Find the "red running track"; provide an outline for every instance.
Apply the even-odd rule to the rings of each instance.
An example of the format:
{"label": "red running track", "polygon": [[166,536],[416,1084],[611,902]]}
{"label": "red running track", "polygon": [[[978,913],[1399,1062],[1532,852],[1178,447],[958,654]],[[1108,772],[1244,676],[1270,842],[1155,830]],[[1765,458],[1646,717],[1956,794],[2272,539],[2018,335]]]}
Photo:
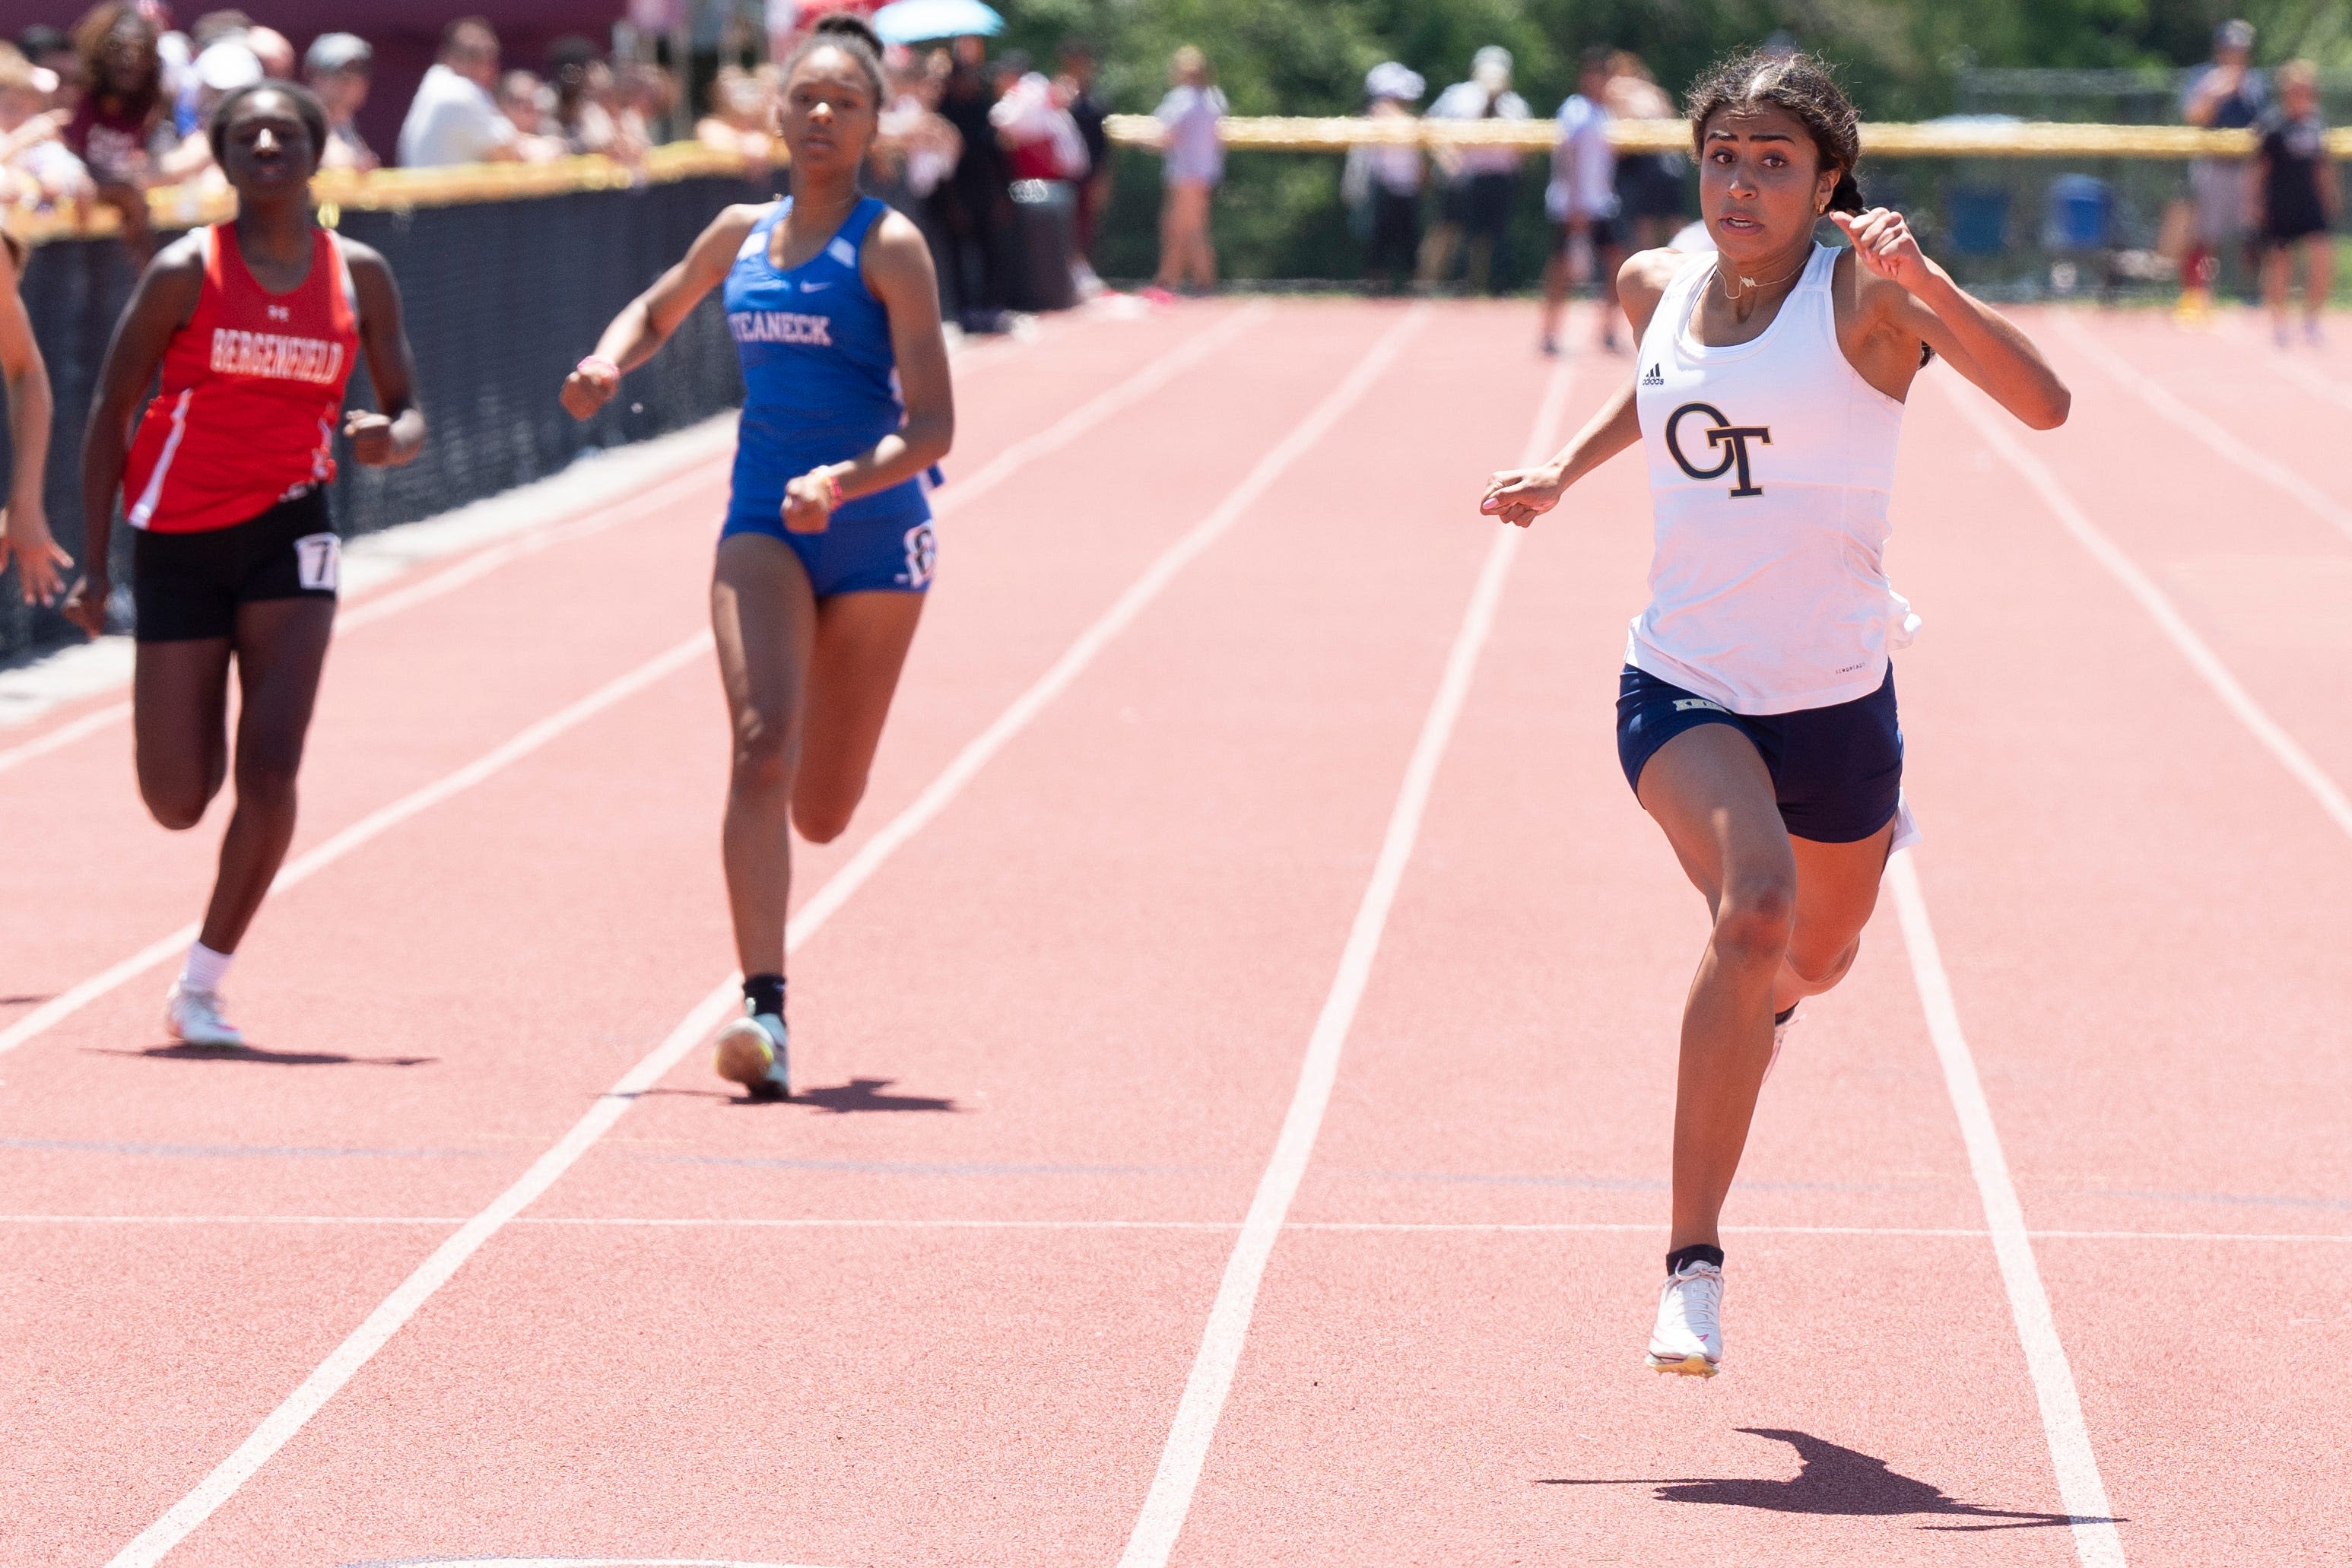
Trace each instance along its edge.
{"label": "red running track", "polygon": [[0,773],[12,910],[0,1034],[0,1563],[312,1564],[551,1560],[848,1564],[1601,1563],[1720,1556],[1763,1563],[2329,1562],[2352,1545],[2338,1476],[2347,1425],[2308,1384],[2347,1321],[2327,1283],[2352,1228],[2351,1079],[2335,1016],[2352,885],[2352,647],[2332,584],[2352,579],[2351,485],[2324,456],[2352,363],[2146,318],[2035,318],[2078,395],[2064,431],[2011,434],[1940,372],[1914,398],[1894,564],[1927,625],[1901,669],[1921,847],[1907,933],[1890,897],[1845,987],[1811,1005],[1764,1103],[1732,1215],[1728,1375],[1696,1387],[1640,1366],[1662,1236],[1675,1018],[1704,921],[1614,767],[1610,699],[1647,544],[1638,470],[1611,468],[1511,554],[1467,509],[1482,472],[1590,413],[1623,361],[1533,362],[1521,309],[1277,302],[1087,321],[971,369],[937,590],[857,827],[801,860],[793,1023],[817,1090],[792,1107],[732,1102],[689,1045],[727,962],[714,843],[725,725],[697,628],[721,468],[669,483],[612,526],[515,558],[341,641],[310,758],[299,856],[374,822],[264,911],[232,986],[259,1049],[206,1059],[163,1047],[158,964],[26,1036],[26,1022],[194,913],[214,835],[165,836],[139,813],[119,725]]}

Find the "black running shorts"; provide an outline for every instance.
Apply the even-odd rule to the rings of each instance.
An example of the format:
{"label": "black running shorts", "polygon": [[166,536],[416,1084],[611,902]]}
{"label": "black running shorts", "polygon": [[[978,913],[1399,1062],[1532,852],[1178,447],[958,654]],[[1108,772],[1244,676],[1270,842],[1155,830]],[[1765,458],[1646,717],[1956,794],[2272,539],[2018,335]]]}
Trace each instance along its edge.
{"label": "black running shorts", "polygon": [[247,603],[300,597],[335,599],[339,578],[339,540],[333,531],[323,490],[314,487],[245,521],[224,528],[181,533],[137,532],[134,543],[133,591],[137,641],[175,641],[232,637],[239,606]]}

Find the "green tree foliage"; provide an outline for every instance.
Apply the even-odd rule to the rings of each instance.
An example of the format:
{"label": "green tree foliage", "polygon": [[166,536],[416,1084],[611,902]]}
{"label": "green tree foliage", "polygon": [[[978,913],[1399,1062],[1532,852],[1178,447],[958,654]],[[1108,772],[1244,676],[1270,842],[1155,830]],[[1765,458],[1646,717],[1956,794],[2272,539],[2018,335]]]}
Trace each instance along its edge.
{"label": "green tree foliage", "polygon": [[[1601,44],[1639,53],[1667,89],[1678,93],[1713,59],[1780,33],[1836,63],[1867,118],[1918,120],[1950,111],[1961,65],[2166,68],[2204,58],[2214,26],[2242,15],[2260,29],[2262,58],[2310,55],[2325,63],[2352,65],[2352,0],[997,0],[1011,24],[1007,42],[1048,60],[1064,37],[1092,38],[1102,60],[1104,94],[1117,110],[1148,113],[1164,89],[1166,58],[1181,43],[1206,49],[1237,114],[1333,114],[1357,111],[1364,73],[1381,59],[1397,58],[1428,77],[1433,92],[1465,77],[1475,49],[1498,43],[1515,54],[1517,88],[1538,117],[1553,112],[1571,88],[1582,50]],[[1239,277],[1352,277],[1359,257],[1338,197],[1338,158],[1265,153],[1235,155],[1218,212],[1218,235],[1229,271]],[[1109,277],[1136,277],[1150,272],[1158,194],[1156,159],[1123,153],[1098,263]],[[1527,281],[1542,253],[1538,160],[1532,159],[1504,271],[1513,281]]]}

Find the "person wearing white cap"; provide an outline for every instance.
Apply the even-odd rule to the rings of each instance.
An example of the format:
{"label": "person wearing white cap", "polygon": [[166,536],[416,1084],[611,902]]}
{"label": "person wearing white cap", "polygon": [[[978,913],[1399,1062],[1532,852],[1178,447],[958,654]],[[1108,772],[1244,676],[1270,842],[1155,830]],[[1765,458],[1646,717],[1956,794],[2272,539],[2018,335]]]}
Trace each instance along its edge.
{"label": "person wearing white cap", "polygon": [[[1423,154],[1417,143],[1358,144],[1350,150],[1342,181],[1343,198],[1359,218],[1360,236],[1366,244],[1365,280],[1379,291],[1393,291],[1412,275],[1421,237],[1421,205],[1424,172]],[[1387,61],[1372,68],[1366,77],[1367,117],[1377,123],[1391,125],[1413,120],[1412,108],[1426,89],[1423,77],[1398,62]]]}
{"label": "person wearing white cap", "polygon": [[[1434,154],[1445,184],[1444,213],[1423,247],[1421,274],[1423,282],[1444,282],[1451,276],[1456,251],[1466,242],[1465,277],[1472,291],[1486,292],[1492,283],[1494,256],[1507,227],[1521,153],[1510,147],[1440,147]],[[1446,88],[1430,110],[1431,119],[1524,121],[1529,118],[1528,105],[1511,88],[1513,58],[1508,49],[1490,45],[1475,54],[1470,79]]]}
{"label": "person wearing white cap", "polygon": [[[2248,247],[2248,274],[2251,279],[2257,261],[2249,244],[2251,165],[2243,159],[2200,158],[2187,166],[2195,227],[2182,260],[2183,310],[2193,315],[2207,307],[2219,272],[2218,252],[2233,242]],[[2223,22],[2213,33],[2213,60],[2192,76],[2182,97],[2182,118],[2188,124],[2208,130],[2241,130],[2252,127],[2270,106],[2270,94],[2264,74],[2250,66],[2256,30],[2242,18]]]}
{"label": "person wearing white cap", "polygon": [[320,160],[321,168],[368,172],[379,166],[381,161],[358,131],[354,118],[367,100],[372,81],[373,50],[366,41],[348,31],[322,34],[311,43],[303,61],[307,82],[327,113],[329,137]]}
{"label": "person wearing white cap", "polygon": [[263,62],[239,34],[209,45],[195,57],[191,68],[197,87],[194,100],[196,128],[156,164],[165,184],[196,181],[210,175],[217,179],[215,157],[207,130],[214,109],[233,92],[262,82],[267,76]]}

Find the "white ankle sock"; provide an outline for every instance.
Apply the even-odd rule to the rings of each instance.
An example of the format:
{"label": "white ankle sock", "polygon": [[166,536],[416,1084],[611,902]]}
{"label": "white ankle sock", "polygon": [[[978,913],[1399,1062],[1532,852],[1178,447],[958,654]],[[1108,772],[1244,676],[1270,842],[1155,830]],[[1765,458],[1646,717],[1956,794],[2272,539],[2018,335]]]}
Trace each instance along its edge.
{"label": "white ankle sock", "polygon": [[199,941],[191,945],[180,978],[183,988],[207,993],[216,993],[234,959],[234,954],[215,952]]}

